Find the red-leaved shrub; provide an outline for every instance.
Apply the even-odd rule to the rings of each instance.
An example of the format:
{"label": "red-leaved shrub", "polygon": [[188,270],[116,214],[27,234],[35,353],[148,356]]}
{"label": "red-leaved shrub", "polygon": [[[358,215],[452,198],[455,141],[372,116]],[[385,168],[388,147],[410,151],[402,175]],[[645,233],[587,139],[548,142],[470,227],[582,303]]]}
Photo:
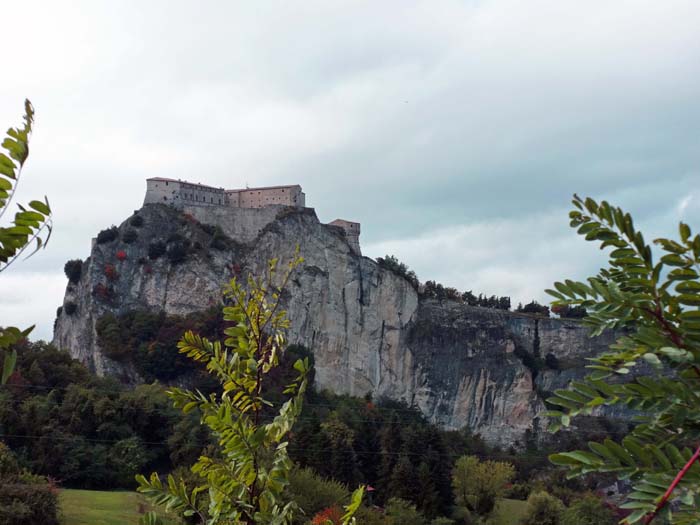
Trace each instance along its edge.
{"label": "red-leaved shrub", "polygon": [[329,508],[324,509],[316,514],[311,521],[312,525],[326,525],[330,522],[334,525],[340,525],[342,518],[342,512],[340,508],[336,506],[328,507]]}
{"label": "red-leaved shrub", "polygon": [[118,276],[115,268],[114,265],[110,264],[106,264],[104,268],[104,274],[107,278],[109,281],[113,281],[117,280]]}
{"label": "red-leaved shrub", "polygon": [[116,258],[120,261],[122,261],[126,260],[127,256],[126,252],[123,250],[119,250],[116,254]]}

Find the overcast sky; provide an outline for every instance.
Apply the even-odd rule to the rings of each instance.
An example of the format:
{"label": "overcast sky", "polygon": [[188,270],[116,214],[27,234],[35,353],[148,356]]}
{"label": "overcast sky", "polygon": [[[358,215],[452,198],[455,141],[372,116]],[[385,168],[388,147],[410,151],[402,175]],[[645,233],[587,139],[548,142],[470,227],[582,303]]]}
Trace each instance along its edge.
{"label": "overcast sky", "polygon": [[434,279],[462,290],[512,296],[514,301],[547,300],[542,290],[554,280],[591,275],[604,262],[599,252],[568,228],[567,214],[572,193],[607,199],[630,210],[650,236],[674,235],[679,218],[700,229],[700,1],[535,0],[429,1],[177,2],[22,1],[3,6],[3,76],[0,86],[0,126],[19,125],[25,96],[36,106],[36,124],[18,202],[47,193],[55,214],[55,234],[48,249],[0,274],[0,324],[37,325],[35,336],[50,339],[53,320],[65,290],[64,261],[89,256],[90,238],[141,206],[147,177],[166,176],[226,187],[300,183],[323,222],[341,217],[362,222],[362,252],[372,258],[391,252],[415,270],[421,280]]}

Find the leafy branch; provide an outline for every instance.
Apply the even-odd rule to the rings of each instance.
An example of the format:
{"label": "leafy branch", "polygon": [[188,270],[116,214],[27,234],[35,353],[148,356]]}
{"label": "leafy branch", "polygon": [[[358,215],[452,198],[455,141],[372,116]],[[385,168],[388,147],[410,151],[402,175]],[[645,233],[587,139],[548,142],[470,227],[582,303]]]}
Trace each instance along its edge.
{"label": "leafy branch", "polygon": [[[207,371],[218,379],[221,385],[221,392],[206,396],[200,392],[174,388],[167,391],[175,406],[185,413],[198,409],[203,424],[209,427],[217,441],[217,454],[201,456],[191,469],[202,479],[201,485],[191,490],[170,475],[164,484],[156,473],[147,478],[141,475],[137,477],[139,491],[155,504],[186,517],[198,516],[199,523],[210,525],[222,523],[251,524],[287,524],[298,509],[294,501],[284,501],[283,494],[292,464],[287,452],[286,437],[301,414],[310,366],[307,359],[296,361],[294,365],[298,377],[283,390],[288,397],[268,423],[273,406],[264,396],[266,377],[280,362],[286,343],[284,334],[291,324],[281,307],[281,295],[293,272],[304,260],[297,254],[289,263],[281,279],[277,278],[278,260],[272,259],[263,278],[248,277],[245,288],[233,279],[223,293],[228,306],[223,307],[223,318],[230,324],[224,331],[226,337],[223,342],[207,340],[191,332],[186,332],[178,345],[179,351],[195,361],[205,364]],[[343,522],[349,524],[362,499],[362,489],[357,489],[348,508]],[[153,525],[158,523],[157,514],[151,513],[143,518],[142,523]]]}
{"label": "leafy branch", "polygon": [[[34,200],[30,201],[27,207],[18,204],[19,210],[10,226],[0,228],[0,273],[6,269],[22,255],[29,246],[35,246],[27,258],[46,246],[52,231],[52,216],[48,201],[45,197],[44,201]],[[25,100],[25,108],[24,123],[22,127],[8,129],[6,137],[0,146],[6,153],[0,151],[0,218],[3,217],[15,195],[22,171],[29,154],[29,140],[32,130],[34,115],[34,110],[29,100]],[[23,330],[12,327],[0,328],[0,349],[7,349],[29,334],[33,327]],[[0,377],[0,384],[4,384],[12,373],[17,358],[16,350],[6,352]]]}
{"label": "leafy branch", "polygon": [[[621,334],[607,352],[591,360],[591,374],[583,381],[572,383],[568,389],[557,390],[548,402],[561,408],[547,413],[553,419],[552,430],[570,426],[573,416],[592,413],[602,406],[622,405],[638,413],[633,430],[619,443],[608,439],[601,443],[589,442],[589,450],[553,454],[550,459],[556,464],[568,467],[572,476],[595,472],[612,472],[622,479],[632,479],[634,488],[623,507],[634,510],[625,522],[650,521],[664,513],[675,523],[687,523],[698,519],[697,505],[700,501],[700,466],[696,449],[700,443],[700,265],[700,235],[693,236],[690,227],[682,222],[679,226],[679,240],[657,239],[653,242],[663,253],[657,262],[642,233],[636,230],[631,216],[620,208],[575,196],[570,214],[571,224],[586,240],[600,243],[600,249],[610,249],[609,266],[584,282],[568,280],[558,282],[547,292],[555,298],[554,306],[572,305],[586,308],[588,314],[584,321],[596,336],[608,329]],[[679,510],[671,511],[667,503],[672,497],[679,500]],[[650,369],[654,371],[654,378],[647,375]]]}

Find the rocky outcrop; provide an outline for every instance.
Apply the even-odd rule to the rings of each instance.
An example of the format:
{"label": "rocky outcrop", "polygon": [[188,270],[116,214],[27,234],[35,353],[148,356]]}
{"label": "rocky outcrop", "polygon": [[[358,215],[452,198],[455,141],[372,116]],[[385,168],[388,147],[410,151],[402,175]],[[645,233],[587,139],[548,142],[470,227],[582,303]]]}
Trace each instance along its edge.
{"label": "rocky outcrop", "polygon": [[[190,313],[218,303],[222,284],[233,276],[261,272],[270,258],[290,259],[297,245],[306,261],[289,285],[286,303],[291,323],[288,340],[314,349],[317,387],[354,395],[384,396],[416,405],[433,421],[449,429],[467,426],[493,443],[512,444],[523,436],[543,409],[542,393],[566,385],[571,378],[581,376],[583,359],[600,351],[611,342],[606,337],[590,339],[585,328],[576,322],[547,319],[447,302],[421,299],[409,281],[354,253],[340,228],[320,224],[313,210],[278,207],[258,210],[232,209],[220,214],[192,206],[180,212],[162,205],[148,205],[137,212],[143,224],[136,229],[131,218],[119,227],[121,239],[101,244],[95,242],[78,283],[68,285],[64,302],[78,305],[74,315],[62,313],[56,321],[54,341],[99,374],[114,374],[127,381],[140,380],[130,365],[106,358],[97,342],[95,323],[106,312],[120,313],[145,308],[175,314]],[[160,241],[169,247],[181,243],[189,245],[187,258],[175,265],[167,256],[149,259],[149,249]],[[137,231],[137,238],[128,244],[123,241],[127,230]]]}

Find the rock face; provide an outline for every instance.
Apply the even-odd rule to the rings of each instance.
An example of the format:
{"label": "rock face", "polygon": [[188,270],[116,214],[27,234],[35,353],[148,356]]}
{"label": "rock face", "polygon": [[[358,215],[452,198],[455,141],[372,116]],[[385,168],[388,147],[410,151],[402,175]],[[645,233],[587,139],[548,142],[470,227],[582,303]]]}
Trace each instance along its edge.
{"label": "rock face", "polygon": [[[576,322],[537,318],[521,314],[421,299],[410,282],[352,251],[341,228],[320,224],[313,210],[276,207],[258,209],[234,209],[219,213],[195,206],[179,211],[160,205],[147,205],[136,213],[144,224],[136,228],[132,217],[119,227],[120,239],[100,244],[94,242],[90,258],[84,263],[80,281],[67,287],[64,304],[75,303],[77,310],[68,316],[65,306],[55,325],[54,344],[66,349],[100,375],[113,374],[126,381],[139,381],[138,373],[127,364],[111,360],[102,353],[97,342],[95,323],[105,312],[122,313],[135,309],[162,310],[170,314],[188,314],[218,303],[222,284],[236,274],[261,273],[270,258],[291,259],[297,245],[306,261],[290,283],[286,305],[292,325],[288,335],[289,342],[305,345],[315,352],[317,387],[346,394],[384,396],[417,405],[431,421],[455,430],[467,426],[492,443],[513,444],[534,426],[538,414],[543,410],[542,393],[565,386],[572,378],[582,376],[583,358],[599,352],[611,343],[609,335],[590,340],[585,329]],[[185,260],[175,265],[165,255],[153,261],[148,254],[153,244],[175,245],[186,239],[191,248]],[[124,241],[127,230],[136,230],[138,237],[127,245]],[[222,238],[214,226],[228,235]]]}

